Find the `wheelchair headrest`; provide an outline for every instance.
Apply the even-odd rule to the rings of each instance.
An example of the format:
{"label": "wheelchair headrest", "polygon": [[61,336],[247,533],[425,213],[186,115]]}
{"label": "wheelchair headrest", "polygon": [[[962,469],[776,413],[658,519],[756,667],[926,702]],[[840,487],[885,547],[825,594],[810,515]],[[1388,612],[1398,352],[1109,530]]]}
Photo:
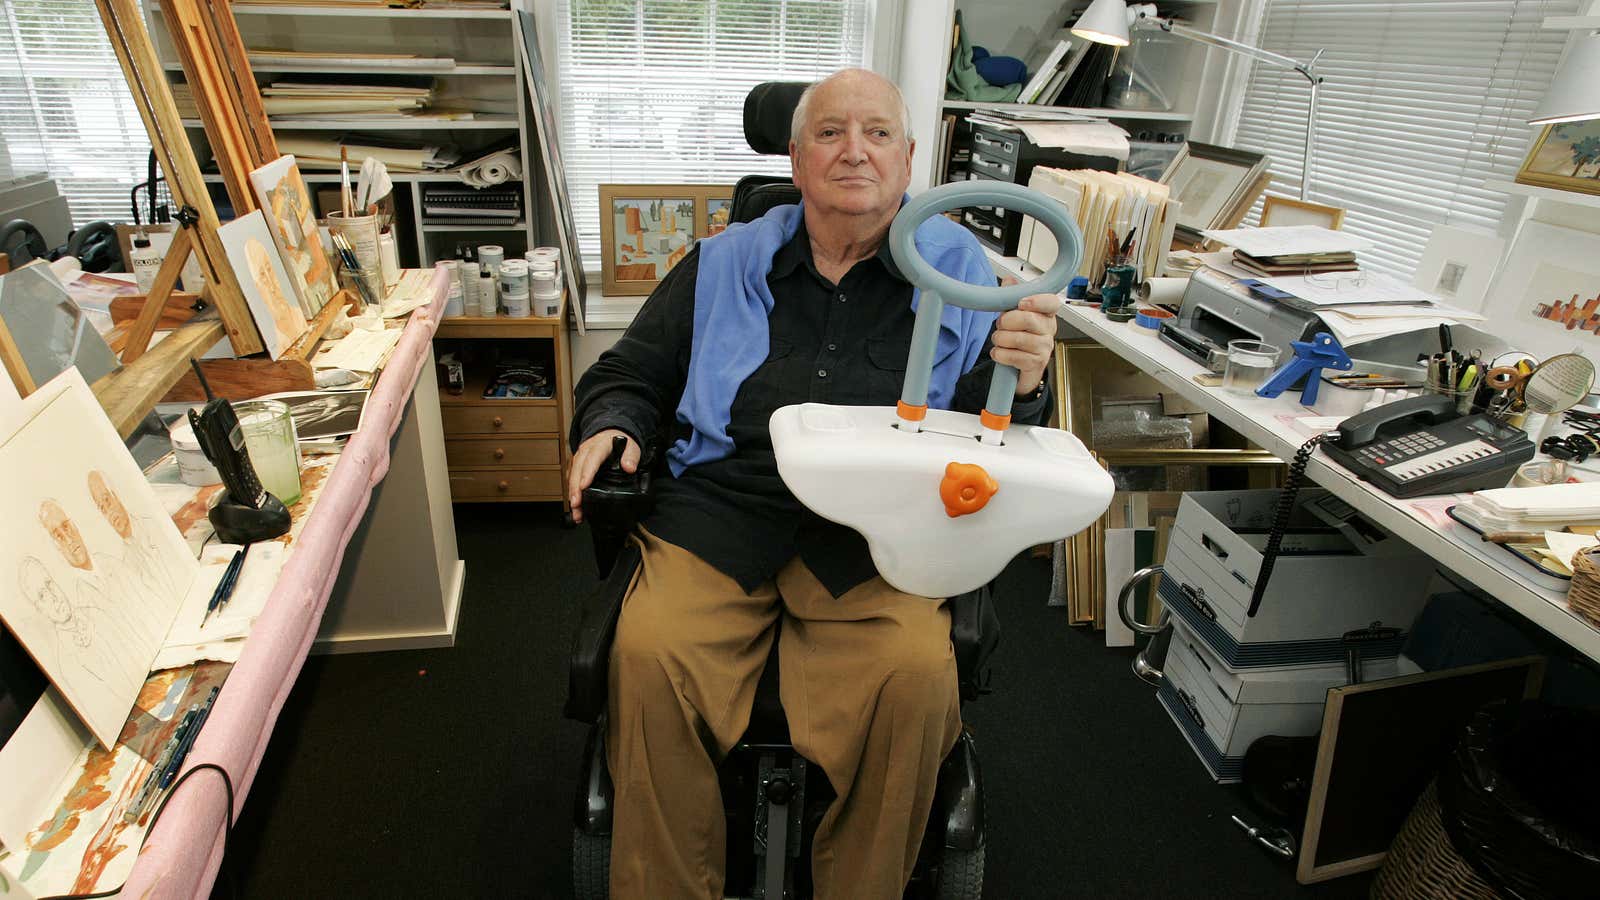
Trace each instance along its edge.
{"label": "wheelchair headrest", "polygon": [[787,155],[792,116],[802,93],[810,84],[794,82],[765,82],[752,87],[745,100],[743,119],[745,136],[748,144],[757,153],[767,155]]}

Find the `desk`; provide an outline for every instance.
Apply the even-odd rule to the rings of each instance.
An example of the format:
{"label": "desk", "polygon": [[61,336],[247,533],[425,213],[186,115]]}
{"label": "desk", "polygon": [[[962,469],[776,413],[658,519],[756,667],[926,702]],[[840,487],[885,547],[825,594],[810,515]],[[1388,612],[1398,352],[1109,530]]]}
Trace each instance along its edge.
{"label": "desk", "polygon": [[[295,505],[296,520],[284,566],[188,757],[185,771],[198,763],[213,763],[228,771],[235,789],[234,816],[239,815],[280,711],[319,632],[352,538],[359,535],[368,505],[384,502],[374,491],[390,470],[393,451],[397,475],[404,469],[408,407],[430,403],[433,373],[424,369],[446,297],[447,282],[442,269],[434,269],[431,303],[414,312],[370,395],[362,425],[334,461],[314,463],[326,477]],[[23,884],[31,891],[115,889],[126,861],[137,853],[121,896],[148,898],[207,898],[222,859],[225,793],[219,776],[201,772],[173,795],[159,823],[139,841],[119,836],[121,785],[107,785],[85,773],[98,791],[63,806],[83,814],[73,827],[98,830],[93,848],[84,853],[85,873],[77,885]],[[196,667],[196,694],[221,675],[218,664],[204,663]],[[430,492],[432,508],[449,512],[442,476]],[[360,594],[360,573],[345,600],[346,615]],[[146,687],[159,689],[169,671],[154,673]],[[445,582],[459,579],[456,568],[445,566]],[[414,401],[413,394],[419,384],[426,389]]]}
{"label": "desk", "polygon": [[[1439,525],[1424,507],[1429,498],[1398,500],[1361,481],[1319,452],[1312,457],[1306,470],[1310,480],[1323,487],[1425,553],[1446,568],[1524,616],[1591,659],[1600,662],[1600,631],[1570,611],[1563,593],[1534,585],[1509,562],[1496,557],[1501,551],[1450,520]],[[1190,378],[1206,369],[1160,339],[1155,331],[1130,322],[1115,324],[1090,307],[1064,305],[1058,315],[1068,330],[1090,338],[1135,365],[1263,449],[1287,463],[1309,436],[1284,419],[1318,414],[1298,404],[1298,392],[1288,392],[1276,399],[1242,396],[1195,384]]]}

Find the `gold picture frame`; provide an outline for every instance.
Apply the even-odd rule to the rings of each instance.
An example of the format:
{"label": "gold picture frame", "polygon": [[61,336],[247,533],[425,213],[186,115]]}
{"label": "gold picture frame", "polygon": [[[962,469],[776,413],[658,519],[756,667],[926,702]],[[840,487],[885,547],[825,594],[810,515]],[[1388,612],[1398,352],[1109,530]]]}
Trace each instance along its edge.
{"label": "gold picture frame", "polygon": [[1269,195],[1264,198],[1260,219],[1260,227],[1268,227],[1274,225],[1316,225],[1332,230],[1341,230],[1346,209],[1283,197]]}
{"label": "gold picture frame", "polygon": [[719,232],[728,225],[733,187],[720,185],[654,185],[599,184],[603,295],[610,296],[648,295],[672,267],[682,260],[698,240]]}
{"label": "gold picture frame", "polygon": [[1585,120],[1546,125],[1533,144],[1515,177],[1517,183],[1589,194],[1600,195],[1600,120]]}

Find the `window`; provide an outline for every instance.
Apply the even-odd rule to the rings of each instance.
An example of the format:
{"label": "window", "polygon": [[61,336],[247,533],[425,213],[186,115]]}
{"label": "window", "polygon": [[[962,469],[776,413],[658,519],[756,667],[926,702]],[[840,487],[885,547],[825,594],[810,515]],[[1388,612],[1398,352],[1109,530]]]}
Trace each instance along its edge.
{"label": "window", "polygon": [[0,0],[0,133],[4,134],[5,169],[15,176],[43,171],[56,181],[59,192],[67,198],[76,226],[98,219],[128,221],[130,214],[130,190],[144,179],[150,143],[92,0]]}
{"label": "window", "polygon": [[[1511,181],[1536,130],[1525,123],[1549,84],[1568,33],[1540,28],[1544,16],[1575,14],[1579,0],[1387,0],[1268,0],[1259,46],[1304,61],[1326,47],[1309,200],[1347,209],[1343,228],[1377,244],[1363,259],[1373,267],[1408,279],[1434,225],[1445,223],[1494,231],[1499,228],[1508,196],[1485,182]],[[1298,198],[1308,92],[1305,78],[1292,71],[1258,64],[1251,75],[1234,144],[1270,155],[1274,192]]]}
{"label": "window", "polygon": [[732,184],[748,173],[788,174],[787,158],[756,155],[744,142],[742,123],[743,100],[751,87],[767,80],[813,81],[842,67],[862,65],[865,58],[868,0],[560,0],[557,5],[561,149],[582,255],[592,269],[600,257],[598,183],[674,184],[685,183]]}

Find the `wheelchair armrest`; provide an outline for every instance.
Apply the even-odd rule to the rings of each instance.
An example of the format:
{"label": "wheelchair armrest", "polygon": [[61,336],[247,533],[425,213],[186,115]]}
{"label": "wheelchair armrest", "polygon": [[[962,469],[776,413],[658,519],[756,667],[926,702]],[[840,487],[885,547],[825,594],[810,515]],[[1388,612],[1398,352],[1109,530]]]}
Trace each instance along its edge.
{"label": "wheelchair armrest", "polygon": [[621,607],[633,578],[641,562],[638,544],[627,542],[621,549],[605,581],[585,600],[569,659],[569,684],[564,716],[590,724],[597,721],[607,705],[609,660]]}
{"label": "wheelchair armrest", "polygon": [[982,674],[987,660],[997,646],[1000,636],[1000,623],[994,607],[991,585],[984,585],[976,590],[950,598],[951,622],[951,639],[956,659],[962,701],[973,700],[984,691]]}
{"label": "wheelchair armrest", "polygon": [[627,438],[617,436],[613,440],[610,456],[597,473],[592,483],[583,491],[582,510],[585,522],[589,525],[599,577],[605,579],[611,573],[620,553],[637,524],[653,507],[653,468],[655,460],[654,443],[645,446],[634,474],[626,473],[621,466],[621,459],[627,443]]}

